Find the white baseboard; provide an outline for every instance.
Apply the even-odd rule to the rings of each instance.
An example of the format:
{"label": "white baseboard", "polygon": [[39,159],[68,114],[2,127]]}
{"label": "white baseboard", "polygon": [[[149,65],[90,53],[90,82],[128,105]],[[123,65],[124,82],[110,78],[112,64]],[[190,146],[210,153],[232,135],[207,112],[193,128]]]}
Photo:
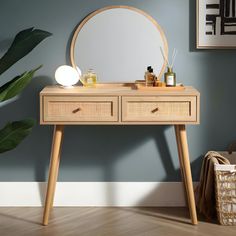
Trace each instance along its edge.
{"label": "white baseboard", "polygon": [[[185,202],[183,186],[181,182],[58,182],[57,184],[55,196],[54,206],[124,206],[128,207],[141,206],[185,206]],[[0,206],[42,206],[44,203],[46,188],[46,183],[38,182],[0,182]]]}

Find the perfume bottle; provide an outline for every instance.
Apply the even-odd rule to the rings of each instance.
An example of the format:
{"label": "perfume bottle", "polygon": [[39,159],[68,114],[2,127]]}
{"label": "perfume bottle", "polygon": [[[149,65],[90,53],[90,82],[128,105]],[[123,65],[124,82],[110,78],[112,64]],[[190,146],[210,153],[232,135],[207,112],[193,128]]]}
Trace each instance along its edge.
{"label": "perfume bottle", "polygon": [[150,87],[153,86],[154,86],[155,79],[156,77],[154,73],[153,74],[153,69],[150,65],[149,67],[148,65],[147,70],[145,73],[145,82],[146,86]]}
{"label": "perfume bottle", "polygon": [[97,75],[94,71],[93,69],[89,69],[84,75],[83,73],[81,80],[82,78],[82,82],[84,86],[89,87],[94,87],[96,85],[97,81]]}
{"label": "perfume bottle", "polygon": [[167,71],[164,75],[166,86],[167,87],[175,87],[176,85],[176,75],[173,71],[172,67],[167,67]]}

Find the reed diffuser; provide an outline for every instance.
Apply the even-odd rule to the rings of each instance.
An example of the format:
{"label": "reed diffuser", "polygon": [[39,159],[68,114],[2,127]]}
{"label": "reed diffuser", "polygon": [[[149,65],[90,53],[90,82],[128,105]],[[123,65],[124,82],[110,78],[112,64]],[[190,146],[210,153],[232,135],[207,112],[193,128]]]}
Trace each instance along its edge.
{"label": "reed diffuser", "polygon": [[167,54],[166,56],[162,48],[160,48],[162,55],[164,59],[167,63],[167,71],[164,75],[164,80],[166,84],[167,87],[175,87],[176,85],[176,73],[173,72],[173,68],[176,57],[178,52],[177,49],[174,48],[172,55],[172,60],[171,65],[169,62]]}

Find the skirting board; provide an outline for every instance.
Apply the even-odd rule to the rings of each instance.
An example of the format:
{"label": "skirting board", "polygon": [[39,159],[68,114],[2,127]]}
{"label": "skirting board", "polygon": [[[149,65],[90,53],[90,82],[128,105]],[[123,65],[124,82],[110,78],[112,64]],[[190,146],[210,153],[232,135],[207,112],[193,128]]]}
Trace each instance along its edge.
{"label": "skirting board", "polygon": [[[56,188],[54,206],[94,206],[98,207],[107,206],[127,207],[142,206],[186,206],[185,201],[183,185],[181,182],[58,182]],[[47,183],[39,182],[0,182],[0,206],[40,206],[44,205],[44,201]]]}

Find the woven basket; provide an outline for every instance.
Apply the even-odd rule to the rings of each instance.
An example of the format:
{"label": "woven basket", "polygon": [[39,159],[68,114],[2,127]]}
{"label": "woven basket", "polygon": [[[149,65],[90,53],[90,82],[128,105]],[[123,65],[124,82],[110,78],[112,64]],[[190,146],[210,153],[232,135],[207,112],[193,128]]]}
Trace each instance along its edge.
{"label": "woven basket", "polygon": [[236,162],[236,154],[235,152],[231,153],[227,152],[218,152],[225,157],[230,160],[231,165],[225,165],[215,164],[214,168],[215,172],[215,180],[216,202],[216,207],[218,219],[221,225],[236,225],[236,165],[232,164]]}

